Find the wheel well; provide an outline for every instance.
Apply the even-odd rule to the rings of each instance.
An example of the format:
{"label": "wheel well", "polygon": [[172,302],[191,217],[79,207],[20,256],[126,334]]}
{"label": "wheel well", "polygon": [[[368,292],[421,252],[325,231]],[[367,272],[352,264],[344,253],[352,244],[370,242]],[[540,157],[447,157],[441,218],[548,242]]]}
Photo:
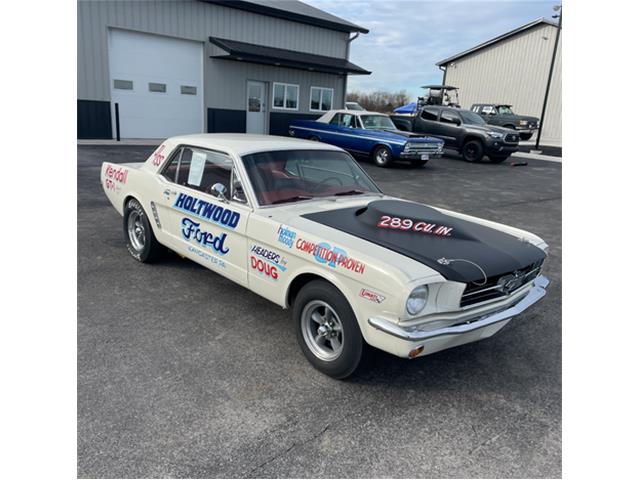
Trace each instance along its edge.
{"label": "wheel well", "polygon": [[294,280],[290,283],[286,299],[287,307],[291,307],[293,304],[297,295],[306,284],[314,280],[327,280],[318,275],[310,273],[303,273],[294,278]]}
{"label": "wheel well", "polygon": [[469,135],[471,136],[466,136],[463,141],[462,145],[464,145],[468,142],[472,140],[476,140],[481,142],[480,143],[484,146],[485,144],[482,138],[474,135]]}
{"label": "wheel well", "polygon": [[370,152],[370,155],[374,155],[373,154],[378,147],[386,147],[392,154],[392,151],[390,147],[388,145],[379,143],[373,146]]}

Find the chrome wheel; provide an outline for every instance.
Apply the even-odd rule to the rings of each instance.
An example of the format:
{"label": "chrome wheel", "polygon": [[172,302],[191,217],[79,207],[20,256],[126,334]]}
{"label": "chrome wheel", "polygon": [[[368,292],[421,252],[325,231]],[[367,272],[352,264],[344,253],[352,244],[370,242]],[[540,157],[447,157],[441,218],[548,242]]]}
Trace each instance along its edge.
{"label": "chrome wheel", "polygon": [[343,348],[344,341],[342,324],[334,309],[326,302],[319,300],[313,300],[305,306],[300,317],[302,334],[306,344],[313,354],[321,360],[329,361],[334,360],[340,356]]}
{"label": "chrome wheel", "polygon": [[141,214],[136,210],[132,210],[129,214],[127,222],[127,230],[130,242],[132,246],[136,251],[140,252],[144,250],[146,239],[144,224]]}
{"label": "chrome wheel", "polygon": [[384,165],[388,162],[389,158],[389,151],[385,148],[381,148],[377,150],[375,157],[375,161],[380,165]]}

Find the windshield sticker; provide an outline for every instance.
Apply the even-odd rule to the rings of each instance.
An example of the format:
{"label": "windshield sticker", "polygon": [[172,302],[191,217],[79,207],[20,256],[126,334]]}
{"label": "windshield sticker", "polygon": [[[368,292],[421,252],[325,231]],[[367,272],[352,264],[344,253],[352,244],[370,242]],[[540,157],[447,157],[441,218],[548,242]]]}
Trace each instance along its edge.
{"label": "windshield sticker", "polygon": [[292,248],[294,242],[297,234],[293,231],[282,225],[279,226],[278,233],[278,241],[283,244],[287,246],[288,248]]}
{"label": "windshield sticker", "polygon": [[450,227],[422,221],[418,221],[408,218],[393,217],[386,215],[382,215],[377,224],[377,228],[394,229],[408,231],[412,231],[439,236],[451,236],[453,232],[453,227]]}
{"label": "windshield sticker", "polygon": [[340,267],[360,274],[364,273],[365,264],[350,257],[347,252],[337,247],[333,247],[328,243],[324,242],[317,244],[301,239],[296,240],[296,249],[312,255],[317,262],[327,265],[332,268]]}
{"label": "windshield sticker", "polygon": [[207,155],[201,152],[193,151],[191,160],[189,173],[187,183],[194,186],[200,186],[202,181]]}
{"label": "windshield sticker", "polygon": [[227,237],[226,233],[217,236],[200,228],[200,224],[187,218],[182,218],[182,235],[185,240],[192,240],[206,248],[210,248],[215,253],[223,255],[229,252],[229,248],[225,246],[225,241]]}
{"label": "windshield sticker", "polygon": [[211,222],[233,229],[239,224],[240,214],[228,209],[191,196],[181,192],[176,199],[173,208]]}

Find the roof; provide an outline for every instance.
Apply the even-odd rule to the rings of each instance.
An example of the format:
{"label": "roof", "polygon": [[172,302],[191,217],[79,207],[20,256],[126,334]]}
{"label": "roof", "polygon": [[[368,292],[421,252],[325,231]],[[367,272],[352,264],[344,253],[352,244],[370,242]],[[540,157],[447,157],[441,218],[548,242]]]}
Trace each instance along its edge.
{"label": "roof", "polygon": [[458,87],[442,85],[425,85],[420,87],[421,88],[427,89],[448,90],[453,90],[458,89]]}
{"label": "roof", "polygon": [[280,136],[250,134],[228,133],[216,133],[214,134],[203,134],[183,135],[169,138],[168,141],[178,144],[183,144],[215,150],[220,150],[240,155],[244,155],[263,151],[286,150],[329,150],[342,151],[342,149],[328,144],[295,138]]}
{"label": "roof", "polygon": [[356,116],[369,115],[380,115],[387,116],[387,114],[378,112],[363,110],[361,110],[335,109],[337,110],[331,110],[327,111],[320,117],[315,121],[324,122],[328,122],[334,115],[338,113],[342,113]]}
{"label": "roof", "polygon": [[297,0],[252,0],[248,1],[232,0],[201,0],[209,3],[216,4],[273,17],[299,22],[334,30],[346,32],[355,32],[368,33],[370,30],[316,8]]}
{"label": "roof", "polygon": [[542,18],[538,19],[485,42],[475,46],[469,49],[447,58],[436,63],[436,66],[441,66],[447,64],[497,43],[502,41],[540,25],[548,25],[556,27],[558,26],[555,22]]}
{"label": "roof", "polygon": [[211,58],[216,58],[242,61],[314,71],[337,74],[360,74],[367,75],[372,73],[342,58],[332,57],[310,54],[302,52],[258,45],[214,37],[209,37],[209,41],[223,50],[227,53],[212,55]]}

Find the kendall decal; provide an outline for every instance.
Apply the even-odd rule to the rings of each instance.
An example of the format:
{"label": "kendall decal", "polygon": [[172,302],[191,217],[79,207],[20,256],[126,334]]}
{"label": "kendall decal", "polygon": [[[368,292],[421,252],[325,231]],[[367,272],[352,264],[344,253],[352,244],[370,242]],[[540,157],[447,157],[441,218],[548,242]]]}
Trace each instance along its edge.
{"label": "kendall decal", "polygon": [[282,225],[279,226],[278,233],[278,241],[283,244],[287,246],[288,248],[292,248],[294,242],[297,234],[293,231]]}
{"label": "kendall decal", "polygon": [[421,233],[439,236],[451,236],[453,231],[453,227],[449,227],[432,223],[428,223],[423,221],[418,221],[408,218],[393,217],[383,214],[377,224],[378,228],[394,229],[419,232]]}
{"label": "kendall decal", "polygon": [[114,168],[110,165],[107,165],[105,172],[105,176],[108,178],[118,182],[122,184],[126,184],[128,173],[128,169],[123,167],[118,168]]}
{"label": "kendall decal", "polygon": [[332,268],[340,267],[360,274],[364,273],[365,264],[359,261],[349,257],[347,252],[337,247],[333,247],[329,244],[325,242],[317,244],[301,239],[296,240],[296,249],[304,252],[313,255],[315,260],[321,264],[325,264]]}
{"label": "kendall decal", "polygon": [[182,218],[182,234],[185,240],[194,240],[202,246],[206,248],[210,248],[213,252],[224,255],[229,252],[229,248],[224,246],[227,236],[226,232],[218,236],[200,229],[200,224],[187,218]]}
{"label": "kendall decal", "polygon": [[233,229],[237,226],[240,218],[240,214],[228,209],[191,196],[181,192],[177,197],[173,206],[176,209],[193,215],[205,220]]}

